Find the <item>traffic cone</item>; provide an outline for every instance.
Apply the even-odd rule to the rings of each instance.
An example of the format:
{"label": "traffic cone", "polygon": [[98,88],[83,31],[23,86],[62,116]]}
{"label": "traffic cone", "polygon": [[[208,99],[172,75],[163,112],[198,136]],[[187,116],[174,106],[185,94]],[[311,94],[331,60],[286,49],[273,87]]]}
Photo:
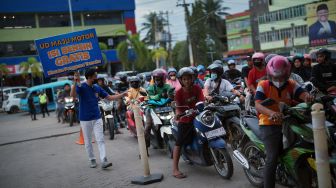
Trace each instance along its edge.
{"label": "traffic cone", "polygon": [[[84,139],[83,135],[82,128],[80,128],[80,134],[79,138],[76,142],[76,144],[80,145],[84,145],[85,143],[84,144]],[[94,143],[94,141],[92,138],[92,143]]]}

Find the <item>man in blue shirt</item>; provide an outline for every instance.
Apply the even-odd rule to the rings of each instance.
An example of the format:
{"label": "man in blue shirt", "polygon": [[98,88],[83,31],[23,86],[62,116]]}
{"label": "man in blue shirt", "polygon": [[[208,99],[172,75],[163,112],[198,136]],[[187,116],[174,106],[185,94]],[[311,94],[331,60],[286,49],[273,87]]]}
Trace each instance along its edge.
{"label": "man in blue shirt", "polygon": [[103,98],[109,100],[115,100],[127,95],[127,93],[123,93],[118,95],[108,95],[108,93],[100,87],[94,83],[97,78],[97,73],[95,69],[90,69],[85,72],[85,76],[87,81],[81,84],[80,81],[80,77],[79,73],[75,73],[74,78],[74,82],[71,89],[71,96],[75,98],[78,96],[79,100],[79,118],[84,137],[85,147],[89,157],[91,163],[89,167],[94,168],[97,166],[93,151],[92,142],[92,131],[94,132],[100,155],[100,159],[102,164],[102,169],[112,166],[112,163],[108,162],[106,156],[104,139],[103,128],[103,124],[100,113],[98,104],[99,98]]}

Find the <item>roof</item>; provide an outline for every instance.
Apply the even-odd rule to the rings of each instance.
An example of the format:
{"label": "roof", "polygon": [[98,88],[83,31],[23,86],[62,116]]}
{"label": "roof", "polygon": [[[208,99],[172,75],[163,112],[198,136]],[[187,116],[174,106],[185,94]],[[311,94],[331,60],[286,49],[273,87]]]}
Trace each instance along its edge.
{"label": "roof", "polygon": [[68,80],[64,80],[62,81],[53,82],[49,83],[36,86],[34,86],[27,89],[30,90],[42,90],[44,88],[53,87],[63,85],[67,84],[65,83],[71,84],[72,82]]}

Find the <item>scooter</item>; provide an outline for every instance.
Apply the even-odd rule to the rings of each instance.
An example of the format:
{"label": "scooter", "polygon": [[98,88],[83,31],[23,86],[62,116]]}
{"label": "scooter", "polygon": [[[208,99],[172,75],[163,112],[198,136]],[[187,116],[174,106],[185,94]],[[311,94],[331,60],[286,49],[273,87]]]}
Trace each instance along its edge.
{"label": "scooter", "polygon": [[[130,132],[132,136],[137,137],[136,125],[135,122],[133,110],[130,108],[128,108],[126,114],[126,118],[128,127],[127,127]],[[144,111],[145,111],[146,104],[145,97],[140,97],[138,101],[133,101],[139,104],[140,108],[140,116],[144,117],[145,115]],[[144,121],[143,124],[144,125],[145,125]]]}
{"label": "scooter", "polygon": [[[217,172],[222,178],[226,179],[230,179],[233,173],[233,165],[232,160],[228,152],[226,143],[223,138],[226,133],[219,119],[215,114],[215,106],[210,106],[204,107],[204,102],[198,102],[196,105],[196,110],[192,109],[184,112],[179,116],[189,116],[196,113],[197,115],[193,122],[194,127],[195,135],[191,144],[182,146],[182,158],[188,162],[202,166],[209,166],[214,165]],[[178,135],[178,124],[174,121],[172,128],[173,138],[172,143],[175,143]]]}
{"label": "scooter", "polygon": [[100,100],[98,103],[99,106],[101,110],[102,120],[103,120],[103,124],[104,132],[107,128],[109,130],[110,140],[113,140],[115,136],[115,120],[113,110],[114,112],[114,101],[104,100]]}
{"label": "scooter", "polygon": [[[315,163],[314,152],[313,133],[311,128],[307,124],[311,118],[307,117],[306,113],[309,109],[305,103],[301,103],[294,107],[289,107],[282,103],[279,104],[282,113],[286,116],[283,119],[284,149],[279,159],[276,172],[276,180],[280,185],[295,187],[316,187],[317,185],[316,167]],[[242,165],[246,176],[251,184],[257,187],[263,187],[263,174],[266,158],[265,147],[261,139],[261,134],[258,123],[258,117],[251,115],[245,115],[241,117],[241,127],[244,132],[245,133],[237,150],[234,150],[233,155],[236,160]],[[267,106],[274,104],[275,101],[271,99],[267,99],[260,104]]]}
{"label": "scooter", "polygon": [[76,105],[73,97],[65,97],[64,100],[64,117],[67,122],[69,122],[69,126],[71,127],[76,120],[77,122],[76,113]]}

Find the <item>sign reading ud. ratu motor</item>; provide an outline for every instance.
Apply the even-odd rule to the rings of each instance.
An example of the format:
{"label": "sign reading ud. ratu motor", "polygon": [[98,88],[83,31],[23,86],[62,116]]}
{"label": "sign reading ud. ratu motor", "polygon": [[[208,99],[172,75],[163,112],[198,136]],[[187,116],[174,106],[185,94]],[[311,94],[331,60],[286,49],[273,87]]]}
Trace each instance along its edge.
{"label": "sign reading ud. ratu motor", "polygon": [[46,38],[35,40],[35,44],[43,67],[45,77],[51,77],[60,74],[75,71],[81,69],[87,68],[93,66],[98,66],[103,64],[103,60],[99,46],[95,29],[88,29],[86,30],[78,31]]}

